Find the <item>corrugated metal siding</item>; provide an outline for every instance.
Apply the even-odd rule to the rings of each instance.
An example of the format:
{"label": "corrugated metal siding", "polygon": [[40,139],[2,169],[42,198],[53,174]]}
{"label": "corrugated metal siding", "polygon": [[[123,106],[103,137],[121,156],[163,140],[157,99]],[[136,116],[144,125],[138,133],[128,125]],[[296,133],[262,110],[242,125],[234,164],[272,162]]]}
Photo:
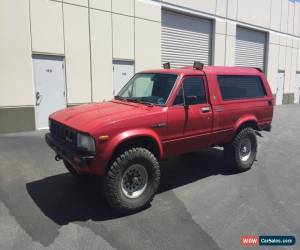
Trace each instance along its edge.
{"label": "corrugated metal siding", "polygon": [[250,30],[245,28],[237,27],[236,39],[235,54],[235,64],[238,66],[256,67],[260,68],[264,71],[265,61],[265,51],[266,37],[266,33],[257,31]]}
{"label": "corrugated metal siding", "polygon": [[212,52],[211,45],[212,24],[210,20],[194,17],[184,15],[168,11],[162,11],[162,25],[161,48],[162,63],[169,62],[171,63],[171,67],[191,66],[194,61],[199,61],[207,65],[211,63],[211,56]]}

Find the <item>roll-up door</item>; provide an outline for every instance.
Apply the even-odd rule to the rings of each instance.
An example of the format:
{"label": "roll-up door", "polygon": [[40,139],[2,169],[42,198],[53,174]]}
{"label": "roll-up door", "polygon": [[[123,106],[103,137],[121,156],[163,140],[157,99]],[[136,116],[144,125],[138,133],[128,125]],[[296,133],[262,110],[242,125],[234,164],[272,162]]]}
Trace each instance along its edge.
{"label": "roll-up door", "polygon": [[162,63],[169,62],[171,63],[171,67],[191,66],[194,61],[199,61],[207,65],[211,63],[211,57],[212,51],[211,47],[212,27],[212,21],[192,16],[189,16],[168,11],[162,11],[162,30],[161,43]]}
{"label": "roll-up door", "polygon": [[236,37],[235,58],[235,63],[237,66],[256,67],[260,68],[260,69],[264,70],[265,62],[265,51],[266,37],[266,33],[252,30],[240,27],[237,27]]}

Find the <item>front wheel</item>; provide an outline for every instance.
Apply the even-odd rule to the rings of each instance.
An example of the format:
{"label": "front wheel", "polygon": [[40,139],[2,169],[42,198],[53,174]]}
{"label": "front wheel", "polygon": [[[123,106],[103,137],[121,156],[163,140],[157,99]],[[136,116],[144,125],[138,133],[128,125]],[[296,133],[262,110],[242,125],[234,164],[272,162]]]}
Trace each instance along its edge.
{"label": "front wheel", "polygon": [[249,127],[245,127],[247,128],[242,129],[234,138],[231,143],[230,143],[224,147],[225,154],[225,158],[229,165],[238,171],[245,171],[251,168],[256,158],[257,150],[257,142],[255,130]]}
{"label": "front wheel", "polygon": [[154,155],[147,149],[139,147],[130,149],[119,155],[111,165],[107,173],[104,184],[104,193],[107,200],[111,207],[122,213],[131,213],[145,208],[151,201],[158,190],[160,179],[160,170],[158,162]]}

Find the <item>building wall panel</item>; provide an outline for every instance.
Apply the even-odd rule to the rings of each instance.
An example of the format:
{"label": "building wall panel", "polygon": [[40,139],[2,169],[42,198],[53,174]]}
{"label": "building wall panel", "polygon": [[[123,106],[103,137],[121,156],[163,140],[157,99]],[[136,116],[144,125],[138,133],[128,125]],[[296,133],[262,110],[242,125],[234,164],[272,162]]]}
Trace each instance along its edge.
{"label": "building wall panel", "polygon": [[283,32],[287,33],[288,31],[288,1],[290,0],[282,0],[281,3],[281,16],[280,14],[281,22],[281,26],[280,31]]}
{"label": "building wall panel", "polygon": [[296,81],[296,77],[297,61],[297,49],[293,48],[290,50],[292,51],[291,56],[290,68],[291,68],[290,84],[290,88],[289,92],[291,93],[295,93]]}
{"label": "building wall panel", "polygon": [[64,52],[63,22],[62,9],[62,3],[46,0],[30,0],[30,12],[31,22],[32,44],[32,49],[34,52],[38,52],[54,54],[63,54]]}
{"label": "building wall panel", "polygon": [[222,34],[215,34],[214,45],[214,55],[213,59],[214,65],[217,65],[224,66],[225,60],[225,47],[226,47],[225,43],[226,39],[226,35]]}
{"label": "building wall panel", "polygon": [[300,36],[300,3],[295,3],[295,10],[294,23],[294,27],[293,34],[296,36]]}
{"label": "building wall panel", "polygon": [[227,10],[227,18],[231,19],[236,20],[237,16],[238,4],[238,0],[227,0],[228,3],[226,4],[228,5]]}
{"label": "building wall panel", "polygon": [[[160,23],[139,19],[135,19],[135,68],[136,72],[147,69],[160,68],[161,66],[160,46],[161,36]],[[144,31],[147,30],[147,32]]]}
{"label": "building wall panel", "polygon": [[132,17],[125,16],[121,15],[113,14],[112,18],[113,22],[113,58],[116,59],[134,60],[134,18]]}
{"label": "building wall panel", "polygon": [[291,71],[292,53],[292,48],[288,47],[286,47],[286,51],[285,68],[285,80],[284,93],[290,93],[292,77],[291,78],[292,71]]}
{"label": "building wall panel", "polygon": [[213,14],[215,14],[216,4],[216,0],[201,0],[201,2],[198,0],[186,0],[184,1],[180,0],[169,0],[165,1],[165,2],[173,4],[179,6],[183,6],[192,9],[208,13]]}
{"label": "building wall panel", "polygon": [[278,70],[285,70],[286,60],[286,46],[284,46],[280,45],[279,47],[279,51],[278,66]]}
{"label": "building wall panel", "polygon": [[297,52],[297,65],[296,70],[299,71],[300,71],[300,50],[298,47]]}
{"label": "building wall panel", "polygon": [[118,13],[127,15],[132,16],[134,15],[134,1],[136,0],[112,0],[112,10],[114,13]]}
{"label": "building wall panel", "polygon": [[[63,0],[64,3],[68,3],[76,5],[83,6],[87,7],[88,5],[88,1],[90,0]],[[104,0],[100,0],[102,1]]]}
{"label": "building wall panel", "polygon": [[265,27],[269,27],[270,23],[270,22],[271,0],[263,0],[265,1],[257,0],[238,0],[238,13],[237,17],[239,21],[241,21],[261,26]]}
{"label": "building wall panel", "polygon": [[91,88],[90,65],[89,31],[88,20],[88,9],[72,5],[66,4],[64,6],[65,39],[65,50],[66,69],[67,91],[67,100],[69,104],[78,103],[85,103],[91,101]]}
{"label": "building wall panel", "polygon": [[281,13],[281,0],[272,0],[271,5],[271,16],[270,20],[271,20],[270,24],[270,28],[274,30],[278,30],[278,32],[281,28],[281,17],[280,19]]}
{"label": "building wall panel", "polygon": [[236,38],[235,36],[231,36],[227,35],[226,38],[226,50],[225,65],[228,66],[234,66],[235,64],[235,48]]}
{"label": "building wall panel", "polygon": [[293,34],[294,30],[294,24],[295,8],[295,2],[289,1],[288,2],[288,27],[287,31],[289,34]]}
{"label": "building wall panel", "polygon": [[[91,44],[92,78],[93,101],[98,101],[107,100],[112,98],[112,93],[113,89],[112,84],[112,37],[111,18],[111,14],[109,13],[96,10],[91,10],[90,16],[91,34]],[[103,25],[99,25],[100,22]]]}
{"label": "building wall panel", "polygon": [[29,11],[29,6],[27,1],[11,0],[0,0],[0,30],[2,37],[0,41],[0,106],[34,105],[34,100],[33,95],[34,91],[33,86],[31,50],[30,28]]}
{"label": "building wall panel", "polygon": [[135,17],[152,20],[160,22],[161,20],[161,6],[159,3],[152,1],[145,1],[135,0]]}
{"label": "building wall panel", "polygon": [[227,9],[227,0],[217,0],[216,7],[216,15],[224,17],[226,17]]}
{"label": "building wall panel", "polygon": [[111,0],[90,0],[90,7],[93,8],[101,10],[110,11],[111,11]]}
{"label": "building wall panel", "polygon": [[268,59],[267,76],[270,86],[272,90],[272,93],[276,93],[277,83],[278,62],[279,56],[279,45],[270,43],[269,45],[268,54]]}

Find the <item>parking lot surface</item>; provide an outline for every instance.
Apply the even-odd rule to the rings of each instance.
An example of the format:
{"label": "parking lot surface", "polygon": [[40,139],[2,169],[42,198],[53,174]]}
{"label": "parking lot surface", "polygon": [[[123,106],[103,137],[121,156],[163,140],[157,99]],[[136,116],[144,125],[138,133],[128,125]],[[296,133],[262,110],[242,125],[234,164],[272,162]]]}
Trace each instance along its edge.
{"label": "parking lot surface", "polygon": [[[112,211],[106,203],[101,192],[100,180],[97,179],[87,183],[78,180],[67,173],[62,163],[54,161],[54,154],[44,143],[44,131],[0,135],[0,249],[159,249],[240,249],[240,235],[293,235],[300,241],[300,105],[284,105],[275,108],[273,128],[272,133],[262,132],[263,138],[258,137],[259,145],[257,160],[251,170],[243,173],[236,173],[227,169],[223,160],[223,153],[221,149],[216,148],[178,157],[161,164],[162,172],[161,187],[151,206],[142,212],[128,216],[121,216]],[[286,249],[300,249],[299,244]]]}

